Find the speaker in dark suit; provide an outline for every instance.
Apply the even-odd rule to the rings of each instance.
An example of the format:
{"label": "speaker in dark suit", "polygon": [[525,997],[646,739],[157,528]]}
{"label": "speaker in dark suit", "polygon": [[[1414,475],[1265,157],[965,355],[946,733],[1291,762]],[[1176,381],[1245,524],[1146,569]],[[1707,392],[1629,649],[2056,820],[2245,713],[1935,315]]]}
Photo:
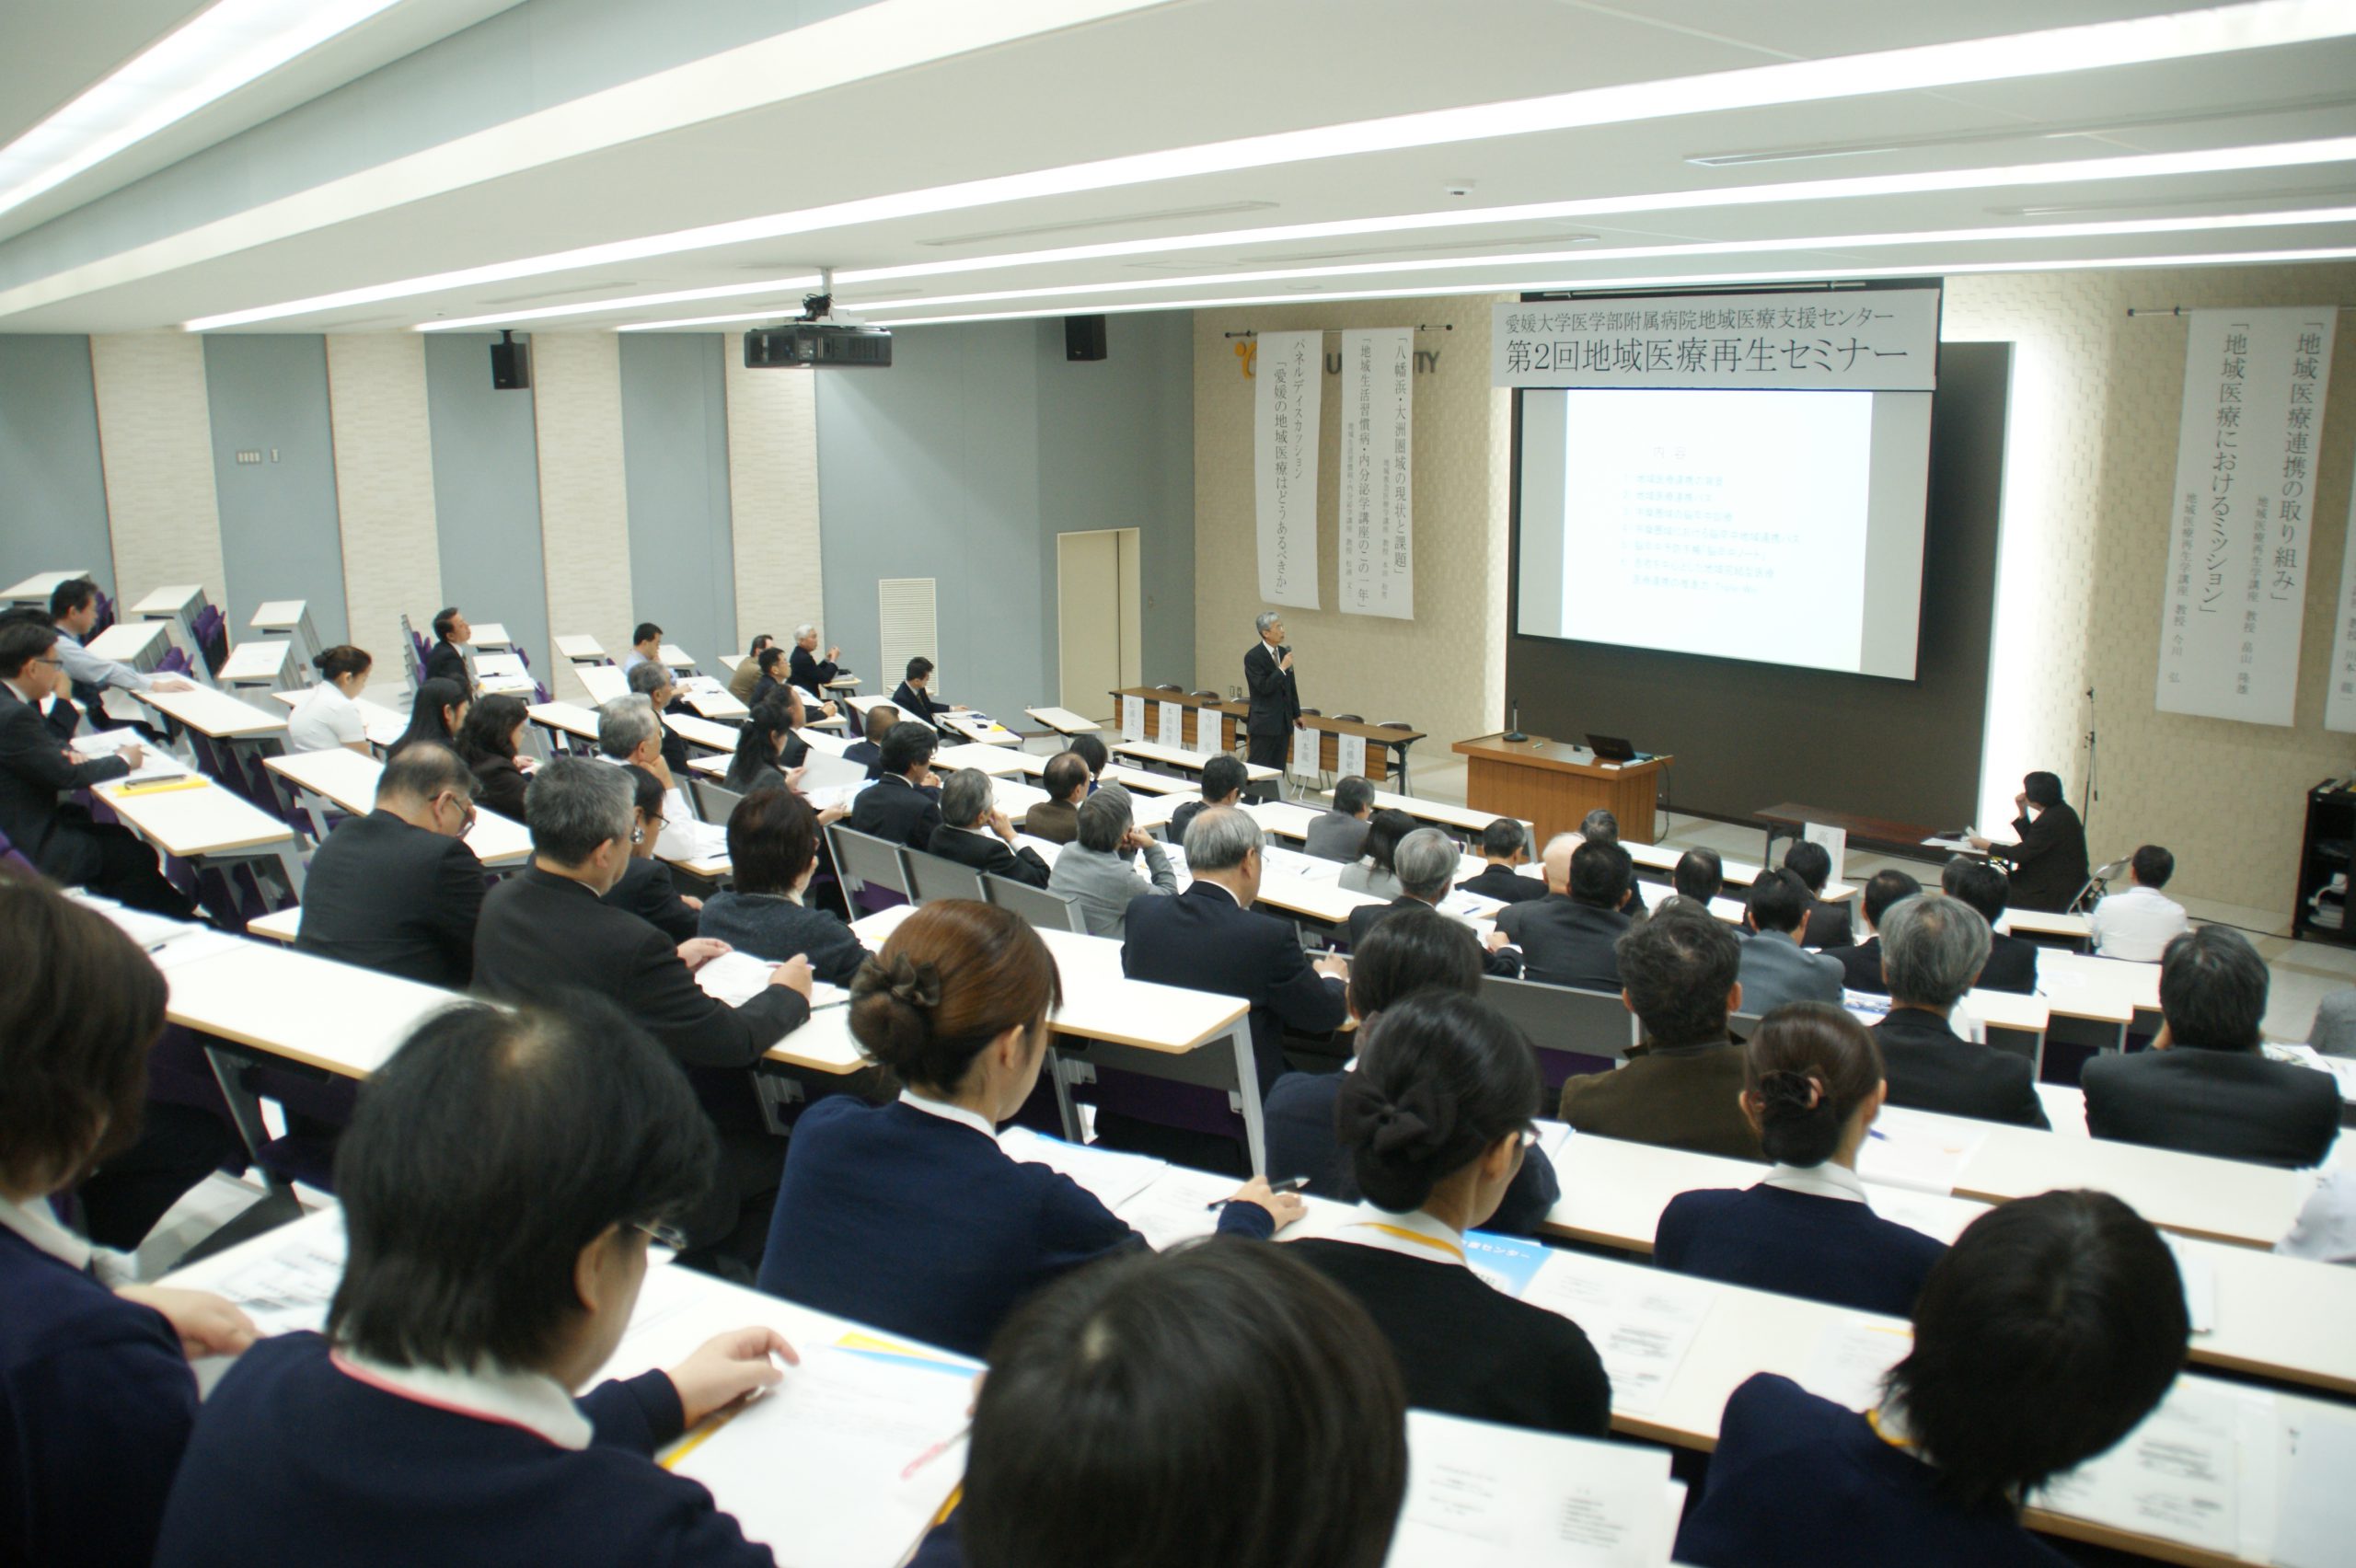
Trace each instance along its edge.
{"label": "speaker in dark suit", "polygon": [[296,947],[304,951],[431,985],[462,988],[471,979],[475,930],[484,895],[485,870],[462,836],[472,821],[470,773],[449,748],[422,742],[404,750],[380,775],[375,810],[340,824],[314,854],[306,881]]}
{"label": "speaker in dark suit", "polygon": [[1287,764],[1290,732],[1302,716],[1289,648],[1283,644],[1284,623],[1274,612],[1264,612],[1258,618],[1259,640],[1244,657],[1243,665],[1249,700],[1246,726],[1249,761],[1253,765],[1283,768]]}
{"label": "speaker in dark suit", "polygon": [[1974,843],[2011,865],[2010,899],[2015,906],[2037,911],[2064,912],[2089,880],[2089,858],[2083,821],[2063,798],[2059,778],[2048,771],[2026,775],[2023,790],[2015,798],[2022,813],[2011,824],[2017,841],[2012,846],[1993,845],[1981,838]]}

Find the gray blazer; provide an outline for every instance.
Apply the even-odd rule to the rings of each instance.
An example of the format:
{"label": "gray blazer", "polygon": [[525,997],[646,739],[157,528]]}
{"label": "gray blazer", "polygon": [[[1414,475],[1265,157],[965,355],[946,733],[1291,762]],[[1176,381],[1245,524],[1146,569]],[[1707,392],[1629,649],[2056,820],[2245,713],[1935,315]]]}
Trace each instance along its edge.
{"label": "gray blazer", "polygon": [[1762,1015],[1785,1003],[1799,1001],[1841,1002],[1845,971],[1840,960],[1805,951],[1787,934],[1769,931],[1757,933],[1741,945],[1738,977],[1742,989],[1739,1011],[1747,1015]]}
{"label": "gray blazer", "polygon": [[1346,862],[1357,859],[1361,856],[1363,843],[1370,824],[1370,820],[1353,817],[1330,810],[1312,821],[1306,832],[1304,852],[1312,857]]}
{"label": "gray blazer", "polygon": [[1173,895],[1177,890],[1176,880],[1165,852],[1158,843],[1149,843],[1142,851],[1152,885],[1149,890],[1142,888],[1133,865],[1117,853],[1091,850],[1076,842],[1065,847],[1054,865],[1046,890],[1073,900],[1081,910],[1089,934],[1123,939],[1129,901],[1145,892]]}
{"label": "gray blazer", "polygon": [[2348,989],[2327,996],[2318,1004],[2307,1043],[2324,1055],[2356,1056],[2356,989]]}

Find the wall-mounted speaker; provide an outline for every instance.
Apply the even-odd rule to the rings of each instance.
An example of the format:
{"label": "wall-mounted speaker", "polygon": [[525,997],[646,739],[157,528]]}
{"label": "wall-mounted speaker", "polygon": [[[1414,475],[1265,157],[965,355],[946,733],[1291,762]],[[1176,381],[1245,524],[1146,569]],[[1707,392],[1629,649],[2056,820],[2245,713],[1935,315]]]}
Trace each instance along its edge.
{"label": "wall-mounted speaker", "polygon": [[1071,316],[1064,318],[1067,358],[1068,362],[1101,362],[1107,358],[1105,317],[1102,315]]}
{"label": "wall-mounted speaker", "polygon": [[512,332],[502,330],[500,342],[490,346],[494,389],[527,389],[531,386],[529,343],[515,341]]}

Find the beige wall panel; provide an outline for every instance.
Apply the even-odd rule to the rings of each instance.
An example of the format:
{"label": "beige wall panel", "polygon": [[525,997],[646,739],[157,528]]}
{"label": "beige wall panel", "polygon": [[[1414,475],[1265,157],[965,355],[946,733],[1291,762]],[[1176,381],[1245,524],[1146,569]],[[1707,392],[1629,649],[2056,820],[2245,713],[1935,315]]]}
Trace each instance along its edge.
{"label": "beige wall panel", "polygon": [[160,585],[200,582],[214,605],[226,609],[225,578],[214,478],[202,339],[174,332],[92,336],[90,340],[98,420],[119,603],[132,605]]}
{"label": "beige wall panel", "polygon": [[[631,604],[631,559],[628,524],[618,336],[610,333],[544,332],[532,335],[533,375],[543,548],[551,637],[588,633],[618,659],[628,650],[636,617]],[[552,692],[561,700],[586,701],[586,692],[563,660],[551,660],[556,667],[546,675]]]}
{"label": "beige wall panel", "polygon": [[443,605],[423,339],[413,333],[329,335],[326,340],[336,479],[347,608],[352,639],[378,660],[372,678],[388,689],[399,686],[405,667],[398,650],[399,617],[406,613],[419,632],[431,639],[431,617]]}
{"label": "beige wall panel", "polygon": [[[764,630],[788,641],[796,624],[824,623],[814,373],[788,370],[746,370],[733,337],[725,362],[729,478],[739,646]],[[853,670],[873,682],[881,673],[857,669]]]}

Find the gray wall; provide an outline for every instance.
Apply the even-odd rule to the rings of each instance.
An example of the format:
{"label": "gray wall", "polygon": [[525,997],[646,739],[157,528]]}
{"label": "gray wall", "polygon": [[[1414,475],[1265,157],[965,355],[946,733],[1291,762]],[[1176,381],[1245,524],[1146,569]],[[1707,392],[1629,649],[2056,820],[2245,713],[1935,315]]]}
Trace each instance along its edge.
{"label": "gray wall", "polygon": [[100,456],[88,339],[82,336],[0,335],[0,588],[40,571],[86,567],[110,594],[114,587],[110,534]]}
{"label": "gray wall", "polygon": [[637,334],[621,337],[619,361],[634,618],[660,624],[671,640],[708,664],[718,655],[741,650],[735,622],[722,353],[737,340],[716,334]]}
{"label": "gray wall", "polygon": [[[425,339],[427,389],[443,593],[473,620],[498,622],[527,651],[535,675],[549,685],[550,650],[538,491],[534,395],[529,389],[500,391],[492,387],[488,350],[492,334],[428,334]],[[392,638],[391,629],[367,628],[378,654]],[[431,640],[430,624],[419,624],[417,631]]]}
{"label": "gray wall", "polygon": [[876,667],[879,577],[936,578],[941,694],[1007,719],[1058,695],[1055,541],[1059,532],[1138,526],[1147,594],[1143,639],[1145,674],[1193,669],[1192,341],[1188,317],[1112,317],[1106,362],[1066,363],[1060,321],[988,323],[899,330],[891,370],[818,372],[817,428],[827,641],[840,644],[873,690],[888,690],[901,672]]}
{"label": "gray wall", "polygon": [[[317,335],[214,335],[204,340],[204,357],[231,643],[246,641],[256,608],[266,600],[304,599],[323,647],[348,640],[324,339]],[[262,462],[243,466],[235,460],[239,450],[260,451]]]}

